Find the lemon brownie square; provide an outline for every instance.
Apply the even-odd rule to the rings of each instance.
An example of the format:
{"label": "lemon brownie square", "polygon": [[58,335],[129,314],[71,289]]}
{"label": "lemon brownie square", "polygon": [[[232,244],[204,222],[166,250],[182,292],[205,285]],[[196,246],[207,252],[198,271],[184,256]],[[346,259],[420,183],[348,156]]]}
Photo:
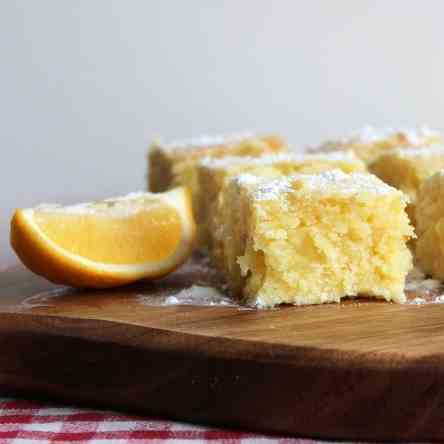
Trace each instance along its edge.
{"label": "lemon brownie square", "polygon": [[229,178],[243,173],[248,173],[264,177],[273,177],[298,173],[314,173],[337,168],[345,172],[366,171],[366,165],[351,152],[334,152],[313,154],[293,153],[266,155],[259,158],[243,157],[227,157],[222,159],[204,158],[197,164],[197,172],[198,188],[206,191],[200,194],[200,201],[196,206],[196,220],[198,227],[198,234],[199,244],[207,247],[210,251],[216,247],[218,234],[221,221],[218,215],[217,209],[220,205],[219,200],[220,191]]}
{"label": "lemon brownie square", "polygon": [[424,126],[410,129],[376,128],[369,126],[363,128],[354,132],[349,136],[337,140],[327,141],[311,151],[316,151],[327,152],[333,150],[352,150],[355,154],[366,162],[371,163],[381,155],[393,149],[401,147],[414,147],[427,146],[444,143],[444,137],[438,132],[430,129]]}
{"label": "lemon brownie square", "polygon": [[154,140],[150,148],[148,156],[148,189],[153,192],[162,192],[176,186],[184,185],[189,187],[191,192],[196,192],[195,165],[198,160],[204,157],[212,157],[219,158],[227,156],[260,156],[267,153],[286,151],[286,145],[280,137],[275,135],[267,135],[263,136],[247,133],[228,136],[217,136],[213,137],[205,136],[193,139],[174,141],[167,143],[159,139]]}
{"label": "lemon brownie square", "polygon": [[417,237],[416,242],[416,261],[418,266],[426,273],[437,279],[444,280],[444,170],[441,170],[425,180],[418,193],[416,206],[415,210],[416,228]]}
{"label": "lemon brownie square", "polygon": [[338,301],[345,296],[365,295],[397,302],[405,302],[404,288],[405,278],[412,264],[411,252],[405,244],[414,233],[405,212],[406,198],[404,194],[386,184],[371,174],[359,173],[346,174],[338,169],[314,175],[301,174],[273,179],[265,179],[250,175],[241,175],[232,179],[223,192],[227,193],[224,206],[224,233],[226,241],[225,262],[221,269],[231,293],[247,303],[259,306],[270,307],[283,303],[302,305]]}
{"label": "lemon brownie square", "polygon": [[444,146],[434,146],[430,147],[410,148],[396,149],[388,153],[381,156],[369,166],[369,170],[385,182],[409,195],[410,201],[407,211],[413,222],[415,223],[415,210],[414,210],[417,194],[422,183],[429,177],[444,167]]}

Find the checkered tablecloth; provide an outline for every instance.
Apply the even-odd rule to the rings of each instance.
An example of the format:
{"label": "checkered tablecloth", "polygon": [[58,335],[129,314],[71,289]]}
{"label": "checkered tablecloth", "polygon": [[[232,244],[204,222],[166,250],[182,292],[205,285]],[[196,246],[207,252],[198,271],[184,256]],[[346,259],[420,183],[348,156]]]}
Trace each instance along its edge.
{"label": "checkered tablecloth", "polygon": [[248,443],[287,443],[312,444],[316,441],[262,435],[254,433],[207,427],[108,411],[96,410],[9,398],[0,398],[0,444],[37,443],[82,443],[95,444],[104,443],[108,444],[158,442],[163,444],[169,442],[177,443],[182,442],[222,442],[227,444]]}

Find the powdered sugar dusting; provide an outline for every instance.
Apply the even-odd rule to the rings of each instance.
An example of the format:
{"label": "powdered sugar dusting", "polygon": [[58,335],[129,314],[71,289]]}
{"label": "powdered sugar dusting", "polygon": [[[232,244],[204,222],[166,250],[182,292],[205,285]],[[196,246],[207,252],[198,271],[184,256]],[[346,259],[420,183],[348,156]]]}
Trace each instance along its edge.
{"label": "powdered sugar dusting", "polygon": [[407,303],[413,305],[422,305],[430,303],[444,303],[444,286],[442,282],[434,279],[427,278],[420,268],[414,267],[409,273],[406,280],[405,290],[407,298]]}
{"label": "powdered sugar dusting", "polygon": [[344,194],[350,194],[358,192],[369,192],[377,194],[384,194],[399,193],[396,189],[388,185],[374,176],[369,174],[355,173],[347,174],[339,170],[329,170],[316,175],[307,175],[301,179],[304,183],[305,187],[314,191],[327,192],[335,191]]}
{"label": "powdered sugar dusting", "polygon": [[413,305],[422,305],[426,303],[427,302],[426,299],[420,297],[416,297],[410,301],[410,304]]}
{"label": "powdered sugar dusting", "polygon": [[426,126],[422,126],[417,129],[407,129],[401,130],[401,133],[405,135],[409,143],[416,145],[423,143],[425,139],[432,137],[438,137],[441,135],[436,131],[431,129]]}
{"label": "powdered sugar dusting", "polygon": [[56,213],[83,215],[99,215],[106,211],[106,216],[127,216],[139,210],[140,208],[128,205],[128,201],[146,198],[153,198],[153,193],[141,192],[133,192],[123,196],[114,198],[108,198],[98,202],[79,203],[79,204],[65,206],[58,204],[49,204],[43,203],[34,208],[35,211]]}
{"label": "powdered sugar dusting", "polygon": [[193,285],[183,289],[176,293],[170,295],[156,296],[139,296],[139,300],[145,305],[158,306],[178,306],[182,305],[203,306],[238,306],[238,304],[221,292],[213,287],[197,285]]}
{"label": "powdered sugar dusting", "polygon": [[64,206],[59,204],[54,204],[42,203],[34,208],[35,211],[44,212],[58,213],[71,214],[94,214],[94,210],[90,207],[90,203],[82,203],[68,206]]}
{"label": "powdered sugar dusting", "polygon": [[442,138],[440,133],[425,126],[421,126],[416,128],[376,128],[369,125],[353,132],[348,136],[336,140],[332,140],[325,142],[319,146],[315,147],[308,147],[308,151],[312,152],[323,151],[332,151],[355,144],[366,145],[370,145],[375,143],[382,142],[397,136],[403,138],[405,144],[417,147],[428,143],[430,138]]}
{"label": "powdered sugar dusting", "polygon": [[167,150],[182,149],[186,149],[203,148],[238,142],[249,138],[254,137],[254,133],[246,131],[245,132],[227,135],[222,135],[212,136],[204,135],[197,137],[185,139],[179,139],[168,142],[164,142],[163,140],[159,139],[155,141],[154,145]]}
{"label": "powdered sugar dusting", "polygon": [[356,143],[369,144],[382,141],[398,135],[405,138],[408,144],[419,145],[424,143],[427,138],[439,136],[439,133],[425,126],[421,126],[417,128],[376,128],[368,125],[354,132],[349,137],[342,140],[343,143]]}
{"label": "powdered sugar dusting", "polygon": [[291,178],[282,178],[270,181],[260,185],[254,192],[254,199],[259,201],[266,200],[275,200],[281,198],[284,193],[289,193],[293,191],[291,180]]}
{"label": "powdered sugar dusting", "polygon": [[175,272],[162,279],[148,283],[144,289],[140,289],[136,297],[139,303],[145,306],[205,306],[236,307],[239,309],[244,309],[237,300],[231,298],[225,293],[226,288],[221,277],[217,271],[209,265],[208,257],[197,254],[184,265]]}
{"label": "powdered sugar dusting", "polygon": [[272,200],[282,197],[282,194],[290,192],[297,188],[302,188],[314,192],[325,194],[335,194],[348,195],[360,193],[385,194],[398,194],[402,199],[406,199],[402,193],[374,176],[366,173],[355,173],[347,174],[337,169],[327,171],[317,174],[297,174],[285,177],[270,179],[259,183],[253,195],[256,200]]}
{"label": "powdered sugar dusting", "polygon": [[249,157],[229,156],[222,158],[213,158],[209,157],[202,159],[199,163],[204,167],[213,169],[224,168],[234,166],[241,166],[245,165],[252,166],[265,166],[277,164],[285,162],[305,163],[320,161],[343,162],[361,164],[361,162],[352,151],[336,151],[335,152],[310,154],[302,153],[282,153],[257,157]]}
{"label": "powdered sugar dusting", "polygon": [[265,179],[255,175],[247,173],[244,173],[234,177],[231,179],[239,185],[252,185],[257,184],[264,181]]}
{"label": "powdered sugar dusting", "polygon": [[412,277],[410,273],[407,279],[405,289],[406,291],[423,292],[433,292],[441,287],[441,281],[433,279],[429,279],[424,276],[422,277]]}
{"label": "powdered sugar dusting", "polygon": [[392,151],[391,155],[397,156],[405,158],[416,158],[439,157],[444,157],[444,146],[440,145],[435,146],[408,147],[399,148]]}
{"label": "powdered sugar dusting", "polygon": [[144,198],[153,196],[153,193],[143,192],[144,191],[139,191],[137,192],[132,192],[126,195],[120,197],[114,198],[110,198],[104,199],[104,202],[117,202],[130,200]]}

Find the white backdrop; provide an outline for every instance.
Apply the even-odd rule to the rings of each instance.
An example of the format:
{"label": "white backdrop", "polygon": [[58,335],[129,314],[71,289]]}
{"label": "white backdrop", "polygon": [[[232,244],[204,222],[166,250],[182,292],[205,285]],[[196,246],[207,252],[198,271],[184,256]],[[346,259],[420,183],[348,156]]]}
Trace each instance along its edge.
{"label": "white backdrop", "polygon": [[43,201],[71,202],[129,192],[144,187],[146,145],[152,136],[178,137],[252,129],[277,131],[286,136],[297,147],[346,132],[367,123],[378,125],[413,125],[424,122],[439,129],[443,128],[444,82],[444,2],[437,0],[334,0],[225,0],[145,0],[141,1],[79,0],[0,0],[0,230],[0,260],[12,256],[8,246],[6,227],[14,207],[35,205]]}

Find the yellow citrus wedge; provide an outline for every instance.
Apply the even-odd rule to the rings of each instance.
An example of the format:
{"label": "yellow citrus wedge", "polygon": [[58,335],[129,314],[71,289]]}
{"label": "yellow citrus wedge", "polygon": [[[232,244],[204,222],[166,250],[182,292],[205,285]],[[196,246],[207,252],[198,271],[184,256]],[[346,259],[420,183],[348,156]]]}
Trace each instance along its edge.
{"label": "yellow citrus wedge", "polygon": [[158,278],[172,271],[185,261],[191,253],[195,237],[195,223],[192,216],[191,197],[186,188],[180,187],[164,193],[135,193],[119,198],[71,206],[45,205],[33,208],[16,210],[11,223],[11,244],[21,260],[29,269],[53,282],[78,287],[103,288],[126,284],[142,278]]}

